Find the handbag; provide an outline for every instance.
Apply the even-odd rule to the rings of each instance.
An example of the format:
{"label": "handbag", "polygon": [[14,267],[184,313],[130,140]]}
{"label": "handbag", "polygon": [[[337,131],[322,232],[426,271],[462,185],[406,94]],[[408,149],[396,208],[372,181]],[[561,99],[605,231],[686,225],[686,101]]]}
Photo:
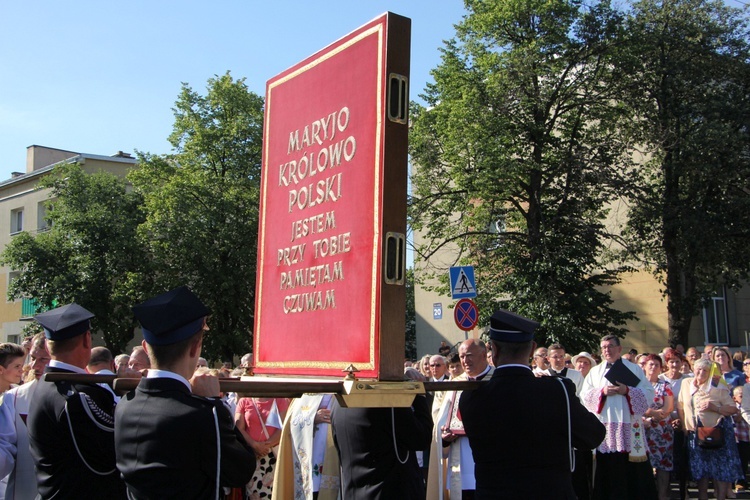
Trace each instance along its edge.
{"label": "handbag", "polygon": [[696,445],[701,448],[706,449],[716,449],[721,448],[724,444],[724,438],[723,429],[720,427],[721,423],[721,418],[715,427],[707,427],[703,425],[699,417],[696,416],[694,406],[694,395],[691,399],[691,407],[693,408],[693,412],[696,429]]}
{"label": "handbag", "polygon": [[705,449],[716,449],[722,447],[724,443],[723,429],[718,424],[714,427],[706,427],[704,426],[696,427],[696,445]]}

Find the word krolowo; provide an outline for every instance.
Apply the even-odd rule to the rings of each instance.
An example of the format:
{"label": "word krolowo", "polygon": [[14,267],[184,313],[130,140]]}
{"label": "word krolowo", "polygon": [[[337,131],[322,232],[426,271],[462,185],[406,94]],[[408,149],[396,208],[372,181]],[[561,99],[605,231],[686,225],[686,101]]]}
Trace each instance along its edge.
{"label": "word krolowo", "polygon": [[349,124],[350,114],[348,107],[344,106],[338,112],[334,112],[320,119],[313,121],[311,125],[305,125],[302,131],[302,141],[300,141],[299,134],[299,129],[290,132],[287,154],[297,151],[301,151],[305,147],[310,147],[315,143],[321,146],[325,140],[333,140],[337,129],[341,132],[345,131]]}
{"label": "word krolowo", "polygon": [[313,177],[324,172],[325,170],[340,166],[344,162],[350,162],[355,157],[357,146],[355,136],[350,136],[321,149],[317,153],[313,152],[307,153],[298,159],[289,161],[279,165],[279,181],[278,186],[283,187],[287,187],[291,185],[297,185],[309,177]]}

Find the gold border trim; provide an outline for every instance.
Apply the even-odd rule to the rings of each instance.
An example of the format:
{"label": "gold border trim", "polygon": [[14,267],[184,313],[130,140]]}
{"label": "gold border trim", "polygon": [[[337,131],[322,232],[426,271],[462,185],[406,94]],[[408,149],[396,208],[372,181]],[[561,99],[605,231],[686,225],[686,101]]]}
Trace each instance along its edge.
{"label": "gold border trim", "polygon": [[[279,85],[286,82],[315,67],[346,49],[374,34],[378,35],[377,63],[376,124],[375,136],[373,229],[372,276],[371,287],[369,339],[369,362],[365,363],[350,361],[330,361],[326,362],[300,361],[256,362],[256,368],[297,368],[344,369],[354,362],[360,370],[375,370],[375,336],[377,312],[377,287],[380,276],[378,265],[380,250],[380,201],[381,197],[380,188],[383,123],[383,94],[384,36],[387,16],[384,21],[366,30],[316,59],[268,85],[266,95],[266,113],[264,137],[268,137],[272,102],[272,90]],[[262,190],[263,214],[259,234],[260,263],[265,262],[266,216],[267,218],[266,201],[268,194],[268,165],[269,143],[264,142],[264,156]],[[255,313],[257,319],[254,326],[260,326],[262,319],[262,292],[265,273],[262,264],[259,268],[257,288],[261,293],[258,294]],[[260,352],[261,332],[257,330],[253,332],[255,348]]]}

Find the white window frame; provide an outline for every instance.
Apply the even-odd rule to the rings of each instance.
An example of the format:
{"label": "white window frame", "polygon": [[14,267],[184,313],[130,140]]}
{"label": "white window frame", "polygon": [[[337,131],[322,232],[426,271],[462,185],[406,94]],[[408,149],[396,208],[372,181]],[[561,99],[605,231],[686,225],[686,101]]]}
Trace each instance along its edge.
{"label": "white window frame", "polygon": [[729,339],[728,316],[727,310],[726,291],[725,287],[721,287],[718,293],[709,299],[708,303],[703,307],[702,312],[704,334],[705,344],[724,345],[729,345]]}
{"label": "white window frame", "polygon": [[23,217],[24,210],[22,206],[21,208],[11,210],[10,231],[11,235],[19,233],[23,231],[24,222]]}
{"label": "white window frame", "polygon": [[46,219],[47,211],[47,201],[43,201],[38,203],[37,208],[37,232],[42,232],[46,231],[50,229],[51,225]]}

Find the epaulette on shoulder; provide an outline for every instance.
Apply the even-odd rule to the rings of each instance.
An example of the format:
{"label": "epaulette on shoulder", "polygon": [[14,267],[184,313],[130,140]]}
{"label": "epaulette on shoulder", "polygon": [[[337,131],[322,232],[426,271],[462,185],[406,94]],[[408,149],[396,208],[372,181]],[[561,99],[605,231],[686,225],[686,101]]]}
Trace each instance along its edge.
{"label": "epaulette on shoulder", "polygon": [[87,393],[79,392],[80,397],[83,409],[91,420],[98,426],[105,429],[114,429],[114,416],[107,411],[101,408]]}

